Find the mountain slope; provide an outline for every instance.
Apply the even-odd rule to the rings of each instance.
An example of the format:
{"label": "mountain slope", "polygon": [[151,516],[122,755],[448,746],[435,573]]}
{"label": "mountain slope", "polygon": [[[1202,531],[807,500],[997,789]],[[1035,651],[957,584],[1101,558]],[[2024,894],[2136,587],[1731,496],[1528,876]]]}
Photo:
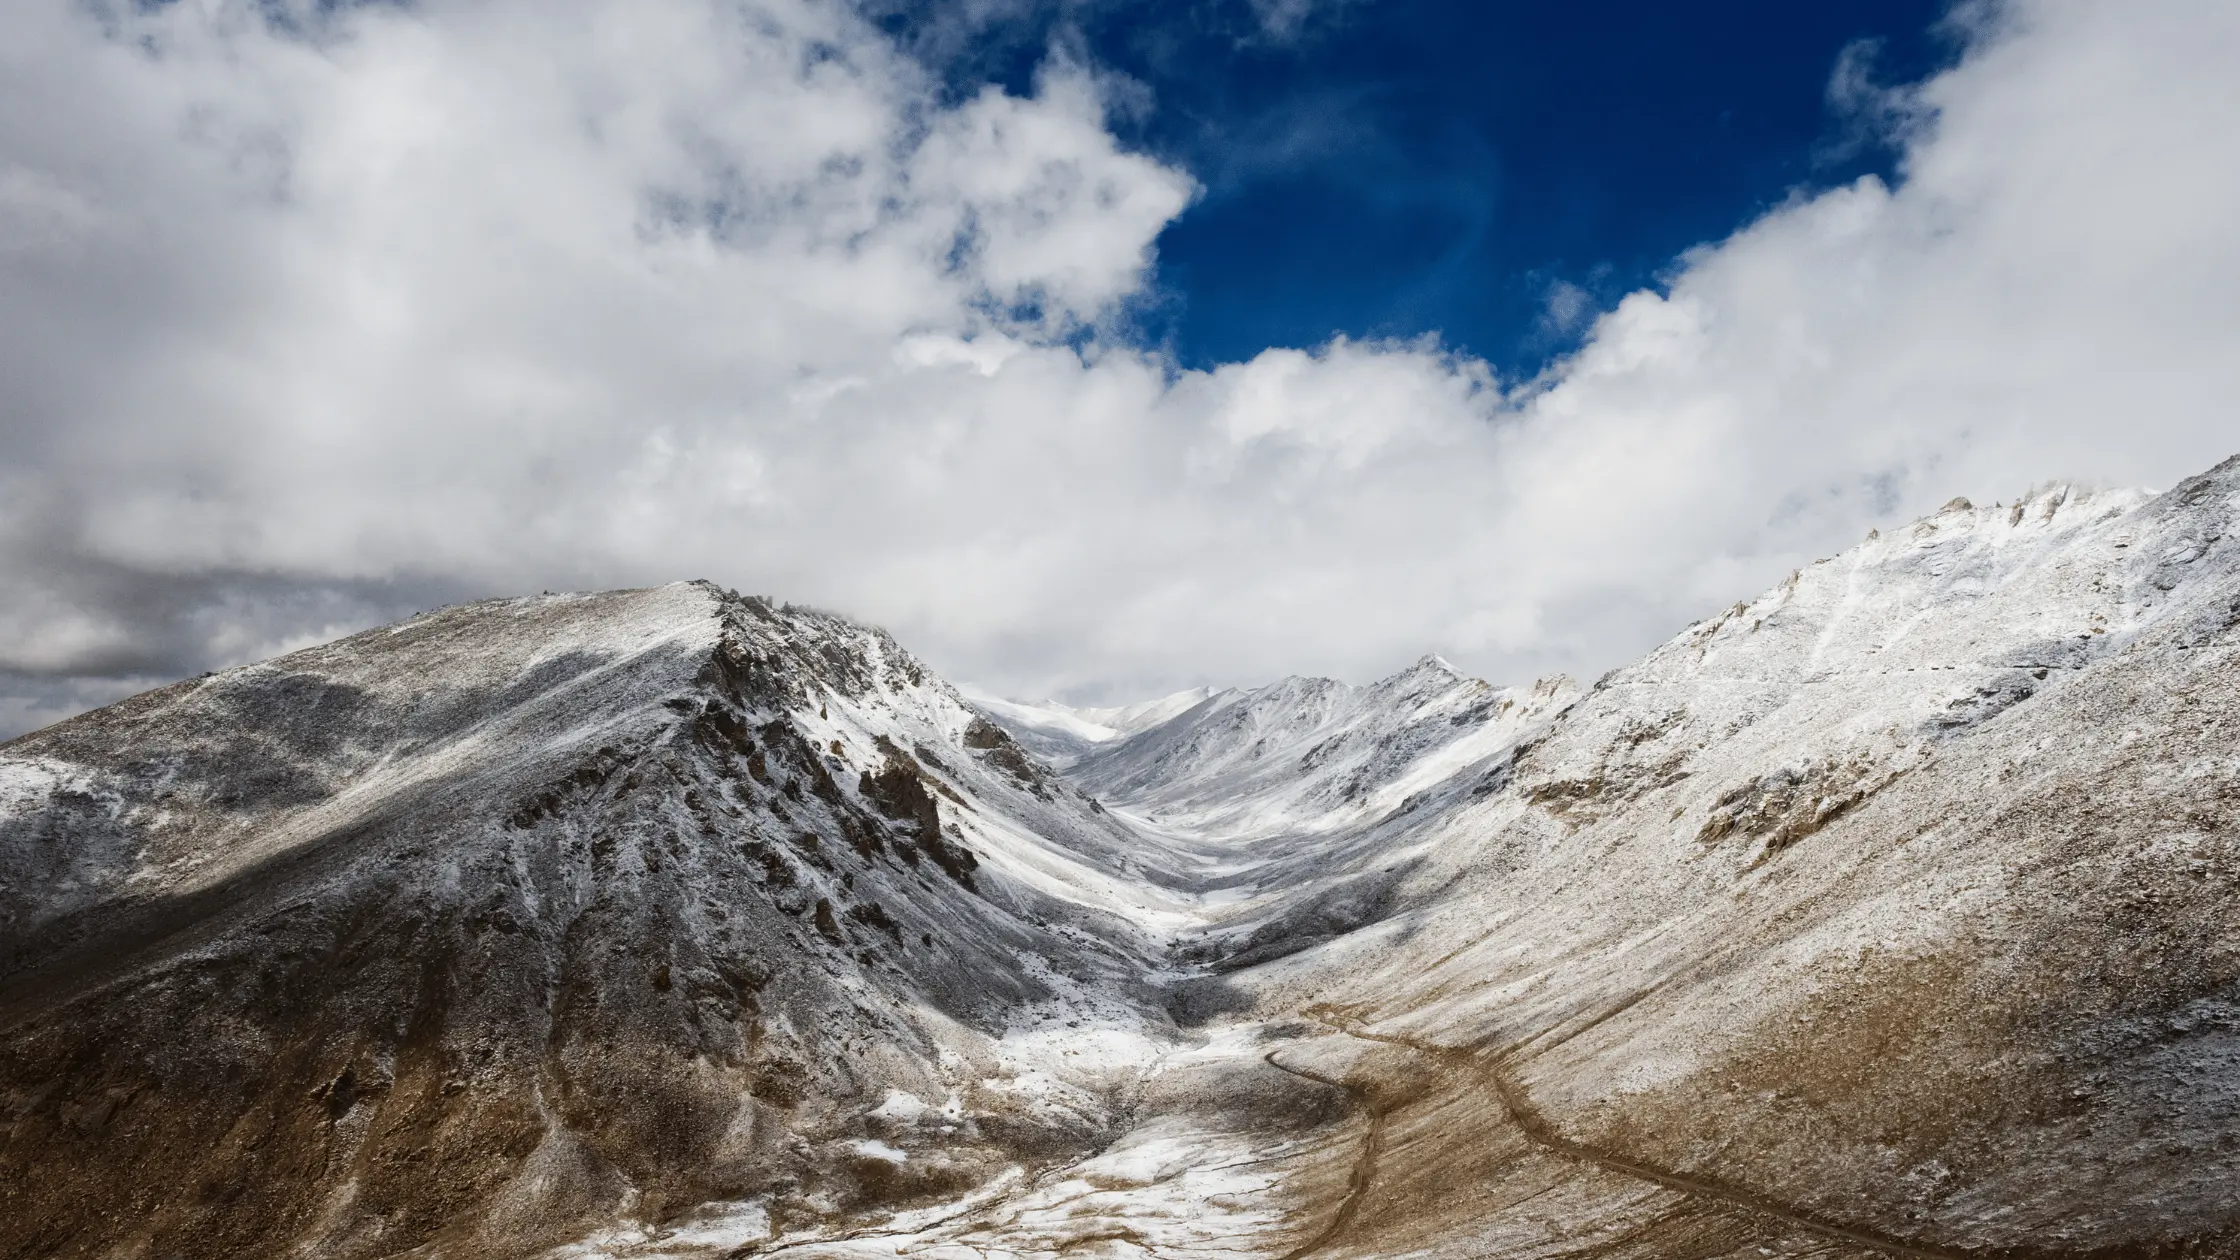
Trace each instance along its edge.
{"label": "mountain slope", "polygon": [[[2239,854],[2240,590],[2240,460],[2152,499],[2054,489],[1994,510],[1963,505],[1809,569],[1608,677],[1519,755],[1507,787],[1432,821],[1431,859],[1409,877],[1413,908],[1372,928],[1234,978],[1268,1008],[1306,1009],[1363,1044],[1383,1070],[1435,1064],[1443,1084],[1416,1105],[1539,1136],[1541,1149],[1705,1190],[1676,1197],[1673,1217],[1768,1204],[1818,1223],[1822,1243],[1863,1236],[1926,1255],[2231,1254],[2239,1221],[2228,1189],[2240,1171],[2240,1021]],[[1474,1165],[1439,1137],[1391,1172],[1416,1205],[1352,1242],[1353,1254],[1507,1254],[1537,1235],[1510,1214],[1471,1208],[1454,1172]]]}
{"label": "mountain slope", "polygon": [[[1323,678],[1290,677],[1259,688],[1170,697],[1135,709],[1133,731],[1105,736],[1065,761],[1064,776],[1109,805],[1141,834],[1212,857],[1196,866],[1201,918],[1177,945],[1180,958],[1230,971],[1310,947],[1397,912],[1407,874],[1423,862],[1422,823],[1503,784],[1516,749],[1555,721],[1580,692],[1566,677],[1505,689],[1465,676],[1434,655],[1408,669],[1362,688]],[[1027,742],[1044,721],[1040,710],[976,701],[979,709]]]}
{"label": "mountain slope", "polygon": [[1495,688],[1430,655],[1403,672],[1358,689],[1330,679],[1292,677],[1256,689],[1219,692],[1173,717],[1090,753],[1068,768],[1068,777],[1108,802],[1200,834],[1234,837],[1329,831],[1362,825],[1398,808],[1411,796],[1515,740],[1518,729],[1559,708],[1576,690],[1563,678],[1523,690]]}
{"label": "mountain slope", "polygon": [[[1157,856],[1009,743],[886,638],[842,619],[683,587],[469,606],[155,693],[14,741],[0,758],[0,1166],[0,1252],[79,1253],[388,1255],[430,1244],[498,1255],[701,1200],[758,1200],[776,1231],[948,1193],[1107,1135],[1117,1097],[1107,1069],[1003,1036],[1039,1011],[1110,1029],[1124,1055],[1164,1021],[1136,978],[1156,958]],[[915,1124],[871,1116],[897,1089],[924,1102]]]}

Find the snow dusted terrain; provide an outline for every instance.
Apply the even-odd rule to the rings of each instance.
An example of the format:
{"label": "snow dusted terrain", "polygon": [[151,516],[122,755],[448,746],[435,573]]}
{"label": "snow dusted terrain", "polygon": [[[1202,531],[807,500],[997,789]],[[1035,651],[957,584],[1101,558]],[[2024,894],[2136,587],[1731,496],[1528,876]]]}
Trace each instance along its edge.
{"label": "snow dusted terrain", "polygon": [[269,663],[174,686],[13,742],[0,769],[1,1098],[7,1110],[0,1232],[12,1254],[269,1254],[286,1242],[317,1254],[508,1253],[719,1202],[726,1247],[967,1188],[1109,1142],[1144,1063],[1170,1027],[1144,984],[1185,904],[1152,879],[1161,857],[971,712],[884,636],[840,619],[684,585],[643,592],[511,601],[444,611]]}
{"label": "snow dusted terrain", "polygon": [[1097,711],[964,697],[875,629],[698,585],[471,605],[152,693],[0,746],[0,1255],[165,1256],[1607,1257],[2240,1255],[2240,545],[2240,459],[2157,496],[2052,487],[1991,508],[1962,503],[1802,571],[1584,689],[1564,679],[1495,688],[1433,658],[1367,687],[1307,678]]}
{"label": "snow dusted terrain", "polygon": [[[1492,688],[1433,656],[1392,677],[1359,689],[1331,679],[1287,678],[1261,688],[1205,694],[1165,719],[1095,746],[1072,762],[1066,776],[1116,811],[1144,836],[1219,853],[1220,861],[1202,869],[1205,915],[1178,944],[1181,956],[1202,962],[1218,959],[1228,969],[1329,939],[1393,912],[1392,889],[1425,855],[1421,821],[1499,788],[1516,746],[1550,722],[1579,692],[1568,679],[1551,679],[1520,689]],[[1012,726],[1015,713],[983,706],[992,718]]]}

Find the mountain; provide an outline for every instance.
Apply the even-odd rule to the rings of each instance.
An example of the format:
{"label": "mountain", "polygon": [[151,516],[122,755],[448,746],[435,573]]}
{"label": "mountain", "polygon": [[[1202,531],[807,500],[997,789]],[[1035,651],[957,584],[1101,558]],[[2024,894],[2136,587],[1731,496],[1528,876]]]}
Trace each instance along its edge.
{"label": "mountain", "polygon": [[700,585],[470,605],[149,694],[0,746],[0,1255],[1403,1257],[2095,1257],[2240,1255],[2240,673],[2240,459],[2156,495],[2054,486],[1988,509],[1964,502],[1802,570],[1596,682],[1493,687],[1433,658],[1361,688],[1315,678],[1173,697],[1127,713],[965,698],[873,628]]}
{"label": "mountain", "polygon": [[[1001,1170],[1095,1147],[1117,1122],[1114,1067],[1166,1022],[1139,979],[1161,954],[1151,923],[1174,910],[1138,873],[1159,857],[981,719],[884,635],[838,618],[683,584],[649,591],[475,604],[148,694],[14,741],[0,758],[0,1250],[10,1255],[508,1254],[711,1200],[754,1205],[735,1233],[769,1233],[953,1192]],[[1059,1019],[1105,1029],[1120,1048],[1092,1063],[1068,1046],[1006,1034]]]}
{"label": "mountain", "polygon": [[1422,859],[1423,821],[1440,816],[1466,798],[1498,789],[1517,746],[1553,721],[1579,693],[1572,681],[1558,677],[1520,688],[1498,688],[1464,675],[1434,655],[1406,670],[1358,689],[1332,679],[1291,677],[1257,688],[1220,691],[1129,736],[1104,742],[1069,764],[1067,777],[1109,805],[1142,834],[1217,850],[1225,856],[1203,887],[1217,901],[1177,943],[1178,956],[1230,971],[1343,934],[1396,911],[1395,890]]}
{"label": "mountain", "polygon": [[[1370,1079],[1418,1072],[1427,1083],[1388,1103],[1383,1122],[1421,1135],[1412,1149],[1389,1151],[1348,1244],[1358,1254],[1535,1254],[1564,1232],[1607,1231],[1657,1240],[1609,1254],[1719,1254],[1771,1233],[1827,1247],[1934,1256],[2236,1254],[2234,1183],[2240,1169],[2240,759],[2234,746],[2240,638],[2240,459],[2152,498],[2055,487],[1991,509],[1964,503],[1798,573],[1607,677],[1518,753],[1504,790],[1462,803],[1431,825],[1443,836],[1395,893],[1410,911],[1256,970],[1248,988],[1265,1006],[1303,1012],[1353,1047]],[[1608,1188],[1573,1213],[1500,1203],[1560,1164]]]}
{"label": "mountain", "polygon": [[1578,690],[1566,679],[1549,680],[1521,690],[1501,688],[1465,676],[1434,655],[1405,671],[1361,689],[1331,679],[1292,677],[1255,689],[1218,692],[1131,737],[1103,744],[1070,765],[1068,777],[1104,799],[1156,820],[1210,835],[1246,837],[1290,831],[1323,832],[1364,823],[1400,808],[1410,797],[1513,742],[1517,731],[1562,708]]}

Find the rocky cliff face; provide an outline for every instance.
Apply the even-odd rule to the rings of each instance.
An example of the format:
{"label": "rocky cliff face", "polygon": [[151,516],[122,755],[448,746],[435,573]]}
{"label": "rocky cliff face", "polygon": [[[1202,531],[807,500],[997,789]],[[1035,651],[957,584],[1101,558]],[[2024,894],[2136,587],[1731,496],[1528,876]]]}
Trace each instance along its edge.
{"label": "rocky cliff face", "polygon": [[[967,703],[875,630],[698,586],[474,605],[138,698],[0,748],[0,1255],[1104,1256],[2240,1256],[2240,743],[2240,460],[2153,497],[2051,487],[2013,504],[1947,510],[1804,570],[1595,683],[1492,688],[1433,660],[1363,689],[1315,679],[1199,696],[1114,719]],[[1062,775],[1005,732],[1008,722],[1070,762]]]}
{"label": "rocky cliff face", "polygon": [[774,1230],[906,1205],[1101,1142],[1117,1121],[1123,1080],[1001,1039],[1019,1021],[1094,1012],[1108,1026],[1160,1020],[1136,999],[1155,946],[1140,922],[1156,898],[1113,874],[1132,838],[982,722],[884,636],[836,618],[688,587],[455,608],[270,663],[168,688],[13,742],[0,765],[0,1019],[0,1248],[11,1254],[396,1254],[431,1245],[450,1254],[500,1254],[705,1201],[753,1202]]}

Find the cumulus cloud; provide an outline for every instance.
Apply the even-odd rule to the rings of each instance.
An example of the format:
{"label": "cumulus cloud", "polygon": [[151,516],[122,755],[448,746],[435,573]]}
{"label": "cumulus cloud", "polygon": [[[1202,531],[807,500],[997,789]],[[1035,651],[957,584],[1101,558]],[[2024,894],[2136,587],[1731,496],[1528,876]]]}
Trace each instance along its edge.
{"label": "cumulus cloud", "polygon": [[[1093,82],[1058,66],[1028,99],[992,90],[944,107],[918,69],[842,6],[817,3],[451,3],[333,8],[237,2],[91,8],[57,1],[20,6],[0,47],[0,345],[5,453],[0,548],[18,592],[0,666],[22,675],[167,671],[261,649],[195,631],[199,616],[165,591],[200,581],[213,608],[257,582],[396,587],[398,598],[657,576],[719,560],[800,495],[780,474],[820,451],[855,456],[826,413],[835,398],[913,367],[897,349],[924,337],[1062,339],[1107,317],[1140,288],[1153,237],[1192,195],[1190,177],[1114,147]],[[807,536],[794,544],[813,567],[851,563]],[[874,484],[839,489],[880,512]]]}
{"label": "cumulus cloud", "polygon": [[410,8],[212,0],[155,7],[32,0],[12,8],[0,46],[0,683],[0,721],[20,726],[127,689],[469,595],[707,577],[880,620],[946,671],[1013,694],[1124,692],[1310,670],[1365,677],[1434,649],[1492,676],[1598,671],[1806,559],[1959,492],[1990,499],[2053,476],[2161,484],[2231,452],[2240,212],[2240,11],[2210,2],[2115,7],[2068,0],[1964,10],[1968,56],[1906,99],[1903,176],[1794,199],[1600,316],[1578,353],[1535,382],[1509,383],[1434,344],[1336,343],[1190,373],[1124,336],[1161,231],[1193,196],[1193,176],[1117,146],[1093,75],[1055,61],[1032,94],[948,97],[876,28],[835,2],[433,0]]}
{"label": "cumulus cloud", "polygon": [[[2046,476],[2162,486],[2240,449],[2240,358],[2223,351],[2240,329],[2240,240],[2221,227],[2240,206],[2240,90],[2225,67],[2240,48],[2240,11],[2207,2],[2124,8],[2054,1],[1962,11],[1974,43],[1961,66],[1911,91],[1901,183],[1894,189],[1873,178],[1786,206],[1687,260],[1667,293],[1634,293],[1598,323],[1586,347],[1518,407],[1521,432],[1508,470],[1544,487],[1601,485],[1624,502],[1589,529],[1587,551],[1559,547],[1560,562],[1587,564],[1604,549],[1673,574],[1668,596],[1699,608],[1775,568],[1839,546],[1872,523],[1919,512],[1958,492],[1990,501]],[[1558,488],[1538,511],[1552,513],[1572,496]]]}

